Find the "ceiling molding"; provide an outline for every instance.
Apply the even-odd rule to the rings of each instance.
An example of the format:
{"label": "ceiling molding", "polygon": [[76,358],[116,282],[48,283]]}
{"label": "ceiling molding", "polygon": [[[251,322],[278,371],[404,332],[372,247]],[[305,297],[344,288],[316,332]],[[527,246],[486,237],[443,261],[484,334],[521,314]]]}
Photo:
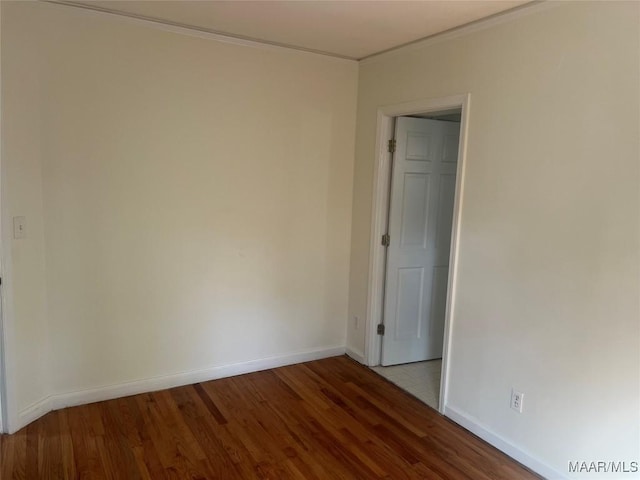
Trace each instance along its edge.
{"label": "ceiling molding", "polygon": [[208,29],[130,13],[122,12],[76,2],[63,0],[40,0],[41,2],[62,7],[76,9],[91,14],[118,19],[161,30],[220,42],[260,49],[295,51],[299,53],[318,55],[341,61],[357,62],[358,59],[333,53],[286,44],[226,33]]}
{"label": "ceiling molding", "polygon": [[477,20],[461,26],[401,45],[382,52],[367,56],[359,60],[360,64],[364,65],[373,63],[412,51],[421,49],[445,41],[453,39],[509,22],[525,16],[554,8],[561,5],[564,2],[545,0],[536,0],[524,5]]}
{"label": "ceiling molding", "polygon": [[328,59],[347,62],[357,62],[363,65],[369,64],[414,50],[425,48],[431,45],[456,38],[512,21],[521,17],[559,6],[563,2],[555,2],[547,0],[535,0],[529,3],[432,35],[380,52],[360,58],[356,58],[323,51],[233,34],[141,15],[118,11],[69,0],[40,0],[41,2],[66,8],[71,8],[87,13],[121,20],[169,32],[236,45],[271,50],[295,52],[322,56]]}

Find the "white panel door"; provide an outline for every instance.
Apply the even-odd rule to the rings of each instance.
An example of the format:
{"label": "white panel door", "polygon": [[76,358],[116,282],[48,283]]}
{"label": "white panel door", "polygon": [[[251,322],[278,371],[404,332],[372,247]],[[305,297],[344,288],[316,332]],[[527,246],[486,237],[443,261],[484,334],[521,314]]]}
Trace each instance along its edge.
{"label": "white panel door", "polygon": [[447,286],[459,135],[459,123],[406,117],[398,117],[395,128],[396,150],[393,163],[389,223],[390,242],[387,252],[384,316],[385,332],[382,343],[381,365],[391,365],[440,358],[442,354]]}

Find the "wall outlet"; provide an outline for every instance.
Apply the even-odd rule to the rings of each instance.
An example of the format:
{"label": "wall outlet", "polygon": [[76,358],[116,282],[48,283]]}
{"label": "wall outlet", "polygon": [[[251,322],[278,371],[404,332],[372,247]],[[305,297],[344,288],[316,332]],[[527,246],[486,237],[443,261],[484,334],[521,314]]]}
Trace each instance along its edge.
{"label": "wall outlet", "polygon": [[13,228],[14,239],[23,239],[27,237],[26,228],[26,218],[23,216],[17,216],[13,218],[13,224],[14,230]]}
{"label": "wall outlet", "polygon": [[518,392],[512,389],[511,396],[511,408],[519,413],[523,413],[523,406],[524,394],[520,392]]}

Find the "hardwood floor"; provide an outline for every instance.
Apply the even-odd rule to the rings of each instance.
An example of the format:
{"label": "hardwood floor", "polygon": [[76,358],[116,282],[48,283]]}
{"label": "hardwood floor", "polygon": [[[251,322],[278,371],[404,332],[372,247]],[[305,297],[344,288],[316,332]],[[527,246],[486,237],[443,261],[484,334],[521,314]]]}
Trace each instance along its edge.
{"label": "hardwood floor", "polygon": [[234,377],[51,412],[14,435],[0,437],[0,479],[11,479],[197,479],[394,479],[435,479],[514,480],[539,478],[509,458],[368,369],[343,356]]}

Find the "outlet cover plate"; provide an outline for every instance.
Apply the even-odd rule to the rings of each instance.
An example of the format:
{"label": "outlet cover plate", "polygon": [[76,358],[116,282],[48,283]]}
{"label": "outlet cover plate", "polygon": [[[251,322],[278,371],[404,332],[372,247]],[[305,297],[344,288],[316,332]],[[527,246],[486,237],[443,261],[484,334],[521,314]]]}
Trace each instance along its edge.
{"label": "outlet cover plate", "polygon": [[511,402],[510,404],[511,408],[519,413],[523,413],[523,408],[524,394],[513,389],[512,388],[511,397]]}
{"label": "outlet cover plate", "polygon": [[26,218],[23,216],[17,216],[13,218],[13,227],[14,239],[23,239],[27,237],[26,228]]}

